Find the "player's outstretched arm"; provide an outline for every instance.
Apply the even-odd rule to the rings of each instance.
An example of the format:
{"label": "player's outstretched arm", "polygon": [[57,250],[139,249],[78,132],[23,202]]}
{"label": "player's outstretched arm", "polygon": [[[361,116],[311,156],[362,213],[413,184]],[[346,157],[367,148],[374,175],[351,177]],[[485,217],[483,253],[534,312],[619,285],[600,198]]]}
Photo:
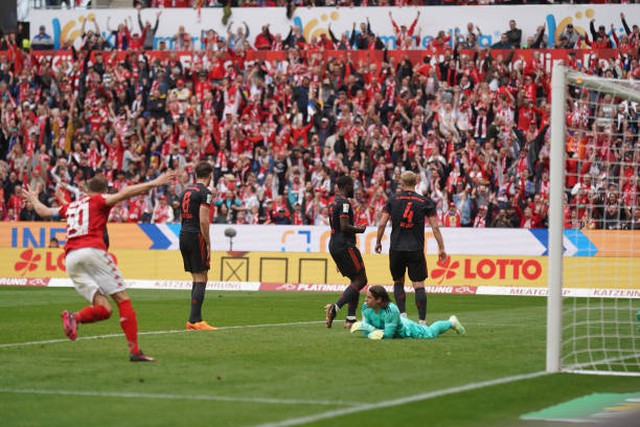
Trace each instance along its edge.
{"label": "player's outstretched arm", "polygon": [[105,204],[108,206],[113,206],[120,202],[135,196],[146,193],[151,189],[166,184],[176,177],[176,171],[170,171],[164,173],[155,179],[147,182],[126,187],[114,195],[109,195],[105,197]]}
{"label": "player's outstretched arm", "polygon": [[51,208],[43,204],[38,198],[38,194],[30,190],[27,185],[27,189],[23,188],[22,187],[20,196],[26,201],[32,204],[36,213],[43,218],[48,218],[57,216],[59,212],[59,208]]}

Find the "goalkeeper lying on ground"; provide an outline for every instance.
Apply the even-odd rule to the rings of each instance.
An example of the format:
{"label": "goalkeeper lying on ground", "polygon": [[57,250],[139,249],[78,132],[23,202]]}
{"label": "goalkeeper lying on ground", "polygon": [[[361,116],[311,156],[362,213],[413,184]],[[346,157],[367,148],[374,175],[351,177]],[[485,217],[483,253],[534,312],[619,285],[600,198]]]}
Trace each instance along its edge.
{"label": "goalkeeper lying on ground", "polygon": [[363,331],[364,336],[371,339],[412,338],[420,338],[429,339],[434,338],[452,328],[460,335],[465,334],[465,329],[455,316],[451,316],[448,321],[437,321],[430,326],[421,325],[400,315],[398,307],[390,301],[389,296],[385,288],[379,285],[374,285],[369,287],[362,310],[363,320],[352,325],[350,332]]}

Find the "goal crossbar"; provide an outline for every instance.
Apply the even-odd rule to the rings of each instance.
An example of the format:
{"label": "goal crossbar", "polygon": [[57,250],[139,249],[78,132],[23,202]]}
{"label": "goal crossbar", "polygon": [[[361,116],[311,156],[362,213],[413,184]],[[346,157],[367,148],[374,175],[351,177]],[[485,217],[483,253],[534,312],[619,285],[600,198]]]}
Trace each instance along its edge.
{"label": "goal crossbar", "polygon": [[[561,66],[556,66],[563,70],[564,70],[566,83],[597,91],[602,91],[617,97],[624,98],[637,103],[640,103],[640,91],[637,90],[629,86],[624,87],[620,84],[625,82],[624,80],[614,79],[607,79],[586,74]],[[554,75],[556,69],[554,67]]]}

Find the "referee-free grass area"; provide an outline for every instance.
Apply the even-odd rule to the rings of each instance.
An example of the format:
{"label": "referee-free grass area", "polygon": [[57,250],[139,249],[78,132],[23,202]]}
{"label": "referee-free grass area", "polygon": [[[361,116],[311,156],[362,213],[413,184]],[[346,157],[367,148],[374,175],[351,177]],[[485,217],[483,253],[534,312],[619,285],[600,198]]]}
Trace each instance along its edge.
{"label": "referee-free grass area", "polygon": [[[204,309],[205,319],[222,329],[215,331],[183,331],[189,308],[189,291],[129,291],[139,320],[141,349],[158,359],[155,363],[130,363],[115,311],[111,319],[100,323],[79,326],[79,341],[68,341],[62,331],[59,314],[63,309],[78,310],[84,303],[73,289],[2,287],[0,293],[0,412],[3,426],[254,426],[258,425],[377,426],[528,426],[534,424],[518,420],[520,415],[595,392],[640,392],[640,378],[626,377],[544,375],[478,388],[483,383],[545,370],[545,298],[428,295],[428,322],[446,318],[455,313],[468,330],[464,337],[450,331],[434,340],[391,340],[373,341],[349,334],[338,320],[332,329],[325,329],[323,305],[336,299],[338,294],[217,292],[208,290]],[[409,316],[415,318],[415,308],[410,306]]]}

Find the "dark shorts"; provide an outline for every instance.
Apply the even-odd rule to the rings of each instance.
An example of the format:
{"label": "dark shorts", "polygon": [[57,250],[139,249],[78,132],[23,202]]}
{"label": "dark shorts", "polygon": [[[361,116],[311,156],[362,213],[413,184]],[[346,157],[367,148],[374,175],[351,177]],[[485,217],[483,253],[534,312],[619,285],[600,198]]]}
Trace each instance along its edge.
{"label": "dark shorts", "polygon": [[409,279],[414,282],[424,281],[428,276],[427,266],[424,251],[420,250],[416,251],[390,251],[389,256],[389,264],[391,275],[394,280],[398,280],[404,278],[406,270],[408,270]]}
{"label": "dark shorts", "polygon": [[182,255],[184,266],[185,272],[198,273],[210,270],[209,257],[209,250],[201,233],[181,233],[179,238],[180,250]]}
{"label": "dark shorts", "polygon": [[355,247],[349,247],[349,248],[336,251],[329,251],[341,274],[352,280],[364,270],[364,263],[359,249]]}

